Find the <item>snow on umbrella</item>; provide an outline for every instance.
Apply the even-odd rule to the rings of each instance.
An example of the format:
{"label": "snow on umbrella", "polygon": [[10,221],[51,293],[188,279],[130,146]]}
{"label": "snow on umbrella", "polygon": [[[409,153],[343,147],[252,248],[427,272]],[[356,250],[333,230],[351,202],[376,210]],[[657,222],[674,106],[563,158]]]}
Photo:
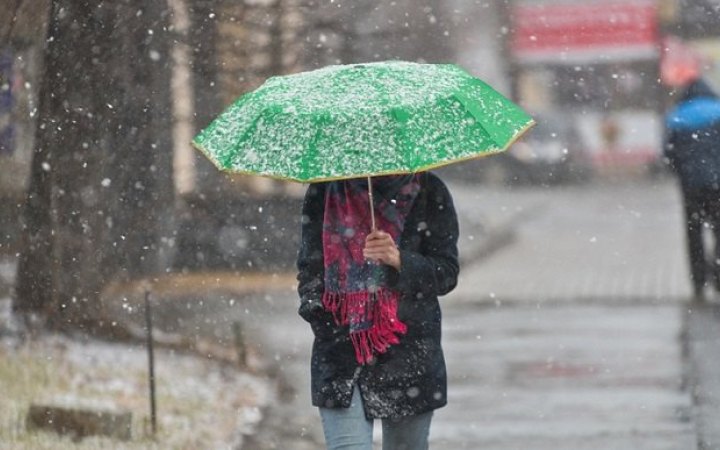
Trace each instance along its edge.
{"label": "snow on umbrella", "polygon": [[535,123],[531,117],[481,80],[473,77],[458,66],[447,64],[427,64],[394,61],[375,63],[331,66],[308,72],[270,78],[256,90],[241,97],[193,139],[193,143],[221,170],[306,182],[418,172],[460,161],[503,151]]}

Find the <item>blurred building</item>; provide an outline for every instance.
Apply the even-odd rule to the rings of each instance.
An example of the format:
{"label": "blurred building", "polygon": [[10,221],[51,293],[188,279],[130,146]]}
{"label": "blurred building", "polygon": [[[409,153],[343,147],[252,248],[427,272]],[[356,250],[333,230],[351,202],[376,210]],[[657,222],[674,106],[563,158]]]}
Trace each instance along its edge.
{"label": "blurred building", "polygon": [[660,167],[662,132],[661,118],[666,102],[666,88],[660,84],[659,70],[665,35],[674,34],[687,39],[717,64],[718,59],[717,41],[720,30],[720,0],[588,0],[578,1],[556,0],[514,0],[507,5],[506,18],[510,33],[506,44],[514,95],[527,108],[535,114],[541,127],[545,121],[563,121],[572,126],[577,142],[567,142],[566,153],[572,143],[577,158],[586,160],[595,171],[603,173],[644,173]]}
{"label": "blurred building", "polygon": [[573,150],[599,172],[612,172],[636,170],[652,165],[660,157],[661,129],[659,112],[661,93],[658,78],[660,36],[658,18],[658,5],[653,0],[626,0],[622,1],[586,1],[578,2],[556,1],[515,1],[507,12],[512,33],[508,45],[514,77],[514,91],[521,103],[538,117],[539,127],[547,120],[568,121],[581,144]]}
{"label": "blurred building", "polygon": [[[663,37],[673,34],[702,56],[707,77],[720,81],[720,47],[718,43],[720,0],[397,0],[389,3],[366,0],[168,0],[177,38],[173,51],[175,66],[173,93],[175,100],[174,173],[178,202],[179,239],[186,250],[179,251],[178,266],[208,265],[218,266],[276,259],[273,250],[292,247],[282,244],[304,187],[294,183],[282,183],[255,177],[222,175],[188,144],[194,134],[237,97],[259,86],[268,77],[334,64],[394,59],[458,63],[521,103],[539,120],[538,128],[508,156],[500,155],[485,162],[462,165],[473,178],[489,163],[509,161],[504,167],[516,179],[521,172],[551,174],[575,170],[568,160],[601,171],[646,171],[658,162],[666,92],[658,82]],[[43,0],[37,14],[22,13],[10,45],[0,50],[0,197],[14,200],[3,203],[3,221],[15,223],[26,187],[32,155],[45,19],[48,0]]]}

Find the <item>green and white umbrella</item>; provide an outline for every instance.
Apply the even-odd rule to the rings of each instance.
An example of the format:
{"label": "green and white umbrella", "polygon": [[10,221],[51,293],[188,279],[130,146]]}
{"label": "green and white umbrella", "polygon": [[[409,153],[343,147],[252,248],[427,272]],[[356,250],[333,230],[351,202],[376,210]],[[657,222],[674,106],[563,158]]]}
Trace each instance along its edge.
{"label": "green and white umbrella", "polygon": [[486,84],[455,65],[443,64],[422,64],[398,61],[362,64],[330,66],[318,70],[270,78],[258,89],[239,98],[194,139],[193,143],[221,170],[306,182],[418,172],[460,161],[503,151],[535,123],[532,118],[516,105]]}

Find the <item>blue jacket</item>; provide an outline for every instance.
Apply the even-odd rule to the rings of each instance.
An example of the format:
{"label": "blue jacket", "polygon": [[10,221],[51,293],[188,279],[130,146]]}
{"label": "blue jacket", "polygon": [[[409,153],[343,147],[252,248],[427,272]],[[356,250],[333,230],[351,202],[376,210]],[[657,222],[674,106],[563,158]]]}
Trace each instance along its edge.
{"label": "blue jacket", "polygon": [[666,115],[665,126],[666,130],[665,137],[664,153],[672,169],[676,172],[685,191],[695,191],[711,189],[720,190],[720,100],[704,81],[698,80],[690,85],[677,105]]}

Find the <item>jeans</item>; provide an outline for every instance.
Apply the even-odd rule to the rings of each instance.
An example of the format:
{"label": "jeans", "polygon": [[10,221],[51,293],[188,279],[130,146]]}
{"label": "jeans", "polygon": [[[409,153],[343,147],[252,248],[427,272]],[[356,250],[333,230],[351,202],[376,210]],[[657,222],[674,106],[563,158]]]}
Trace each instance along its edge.
{"label": "jeans", "polygon": [[[350,408],[319,408],[328,450],[372,450],[373,421],[365,418],[359,387],[355,385]],[[427,450],[430,425],[433,413],[431,411],[420,415],[405,417],[398,419],[382,419],[383,440],[382,445],[382,450]]]}

